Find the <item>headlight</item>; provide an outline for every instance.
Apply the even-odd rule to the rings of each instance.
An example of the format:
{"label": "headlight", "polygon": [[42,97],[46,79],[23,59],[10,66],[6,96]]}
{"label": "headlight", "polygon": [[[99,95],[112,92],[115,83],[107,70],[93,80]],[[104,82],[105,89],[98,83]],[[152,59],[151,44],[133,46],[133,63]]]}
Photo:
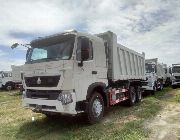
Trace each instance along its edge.
{"label": "headlight", "polygon": [[69,91],[63,91],[63,92],[59,94],[58,100],[62,102],[63,105],[66,105],[73,102],[72,95]]}

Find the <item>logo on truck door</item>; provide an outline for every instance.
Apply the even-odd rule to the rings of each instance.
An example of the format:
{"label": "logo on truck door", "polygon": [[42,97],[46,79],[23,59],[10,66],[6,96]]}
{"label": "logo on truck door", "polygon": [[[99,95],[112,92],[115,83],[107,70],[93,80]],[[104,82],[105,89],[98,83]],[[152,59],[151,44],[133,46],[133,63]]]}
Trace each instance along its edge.
{"label": "logo on truck door", "polygon": [[39,76],[37,82],[37,84],[41,85],[39,84],[41,84],[41,80]]}

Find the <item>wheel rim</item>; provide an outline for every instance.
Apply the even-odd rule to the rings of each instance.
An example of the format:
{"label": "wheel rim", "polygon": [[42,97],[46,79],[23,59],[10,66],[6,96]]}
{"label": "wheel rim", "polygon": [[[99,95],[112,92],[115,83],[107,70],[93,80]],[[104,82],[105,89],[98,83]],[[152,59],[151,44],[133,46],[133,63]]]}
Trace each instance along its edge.
{"label": "wheel rim", "polygon": [[101,116],[100,115],[102,111],[102,105],[99,99],[95,99],[92,106],[92,111],[95,117]]}

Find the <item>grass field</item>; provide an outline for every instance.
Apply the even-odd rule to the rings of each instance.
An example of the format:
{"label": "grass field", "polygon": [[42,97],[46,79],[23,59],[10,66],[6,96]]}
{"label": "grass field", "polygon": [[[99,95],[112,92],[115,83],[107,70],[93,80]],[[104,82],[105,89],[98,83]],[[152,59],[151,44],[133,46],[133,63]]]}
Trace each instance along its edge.
{"label": "grass field", "polygon": [[[111,107],[106,111],[104,120],[99,123],[94,125],[90,125],[86,124],[84,118],[81,116],[72,117],[68,116],[59,116],[55,118],[51,119],[46,118],[43,114],[34,113],[30,110],[25,109],[21,107],[21,95],[18,94],[18,91],[14,91],[10,92],[0,91],[0,139],[5,140],[18,140],[22,139],[33,140],[37,139],[42,140],[52,140],[75,139],[79,140],[98,139],[102,139],[133,140],[146,139],[149,135],[151,131],[144,126],[144,122],[148,119],[152,118],[161,110],[164,103],[167,102],[173,102],[180,103],[180,92],[178,89],[174,90],[170,88],[166,88],[162,91],[158,92],[153,96],[148,96],[144,98],[142,102],[132,107],[128,107],[121,105]],[[32,121],[32,117],[35,117],[35,121]]]}

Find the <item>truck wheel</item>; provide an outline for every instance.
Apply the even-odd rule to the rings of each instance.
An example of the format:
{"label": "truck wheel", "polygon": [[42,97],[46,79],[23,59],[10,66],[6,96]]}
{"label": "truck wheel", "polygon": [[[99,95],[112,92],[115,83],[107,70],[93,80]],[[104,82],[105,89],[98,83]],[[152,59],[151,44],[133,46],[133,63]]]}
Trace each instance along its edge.
{"label": "truck wheel", "polygon": [[151,93],[153,96],[157,90],[157,87],[156,82],[153,87],[153,91]]}
{"label": "truck wheel", "polygon": [[103,117],[104,113],[104,102],[103,98],[100,93],[99,93],[95,91],[92,95],[89,100],[89,102],[87,106],[87,110],[86,112],[88,120],[89,123],[92,124],[93,124],[100,121]]}
{"label": "truck wheel", "polygon": [[5,86],[5,89],[9,91],[13,89],[13,85],[11,83],[7,83]]}
{"label": "truck wheel", "polygon": [[133,106],[135,104],[136,100],[136,92],[134,87],[132,86],[130,86],[129,91],[129,99],[127,101],[128,106]]}
{"label": "truck wheel", "polygon": [[139,86],[138,86],[136,90],[136,102],[141,102],[142,98],[142,92]]}

